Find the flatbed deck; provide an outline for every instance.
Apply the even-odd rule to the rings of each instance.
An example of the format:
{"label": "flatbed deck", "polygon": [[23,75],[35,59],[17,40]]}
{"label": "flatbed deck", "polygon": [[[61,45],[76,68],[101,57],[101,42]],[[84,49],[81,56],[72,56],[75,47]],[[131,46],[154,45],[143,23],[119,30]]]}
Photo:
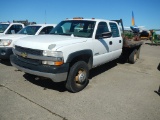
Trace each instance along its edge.
{"label": "flatbed deck", "polygon": [[126,48],[133,48],[139,46],[141,46],[144,42],[142,40],[138,41],[130,40],[124,40],[123,43],[123,47]]}

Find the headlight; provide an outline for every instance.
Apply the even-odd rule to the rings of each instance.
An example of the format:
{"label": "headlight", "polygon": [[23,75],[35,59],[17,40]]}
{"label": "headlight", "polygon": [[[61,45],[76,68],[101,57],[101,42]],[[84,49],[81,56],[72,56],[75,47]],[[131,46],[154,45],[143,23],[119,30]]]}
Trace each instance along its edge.
{"label": "headlight", "polygon": [[44,50],[43,52],[43,56],[47,56],[58,57],[63,57],[63,53],[60,51],[52,51]]}
{"label": "headlight", "polygon": [[9,46],[11,44],[12,40],[6,39],[1,39],[0,42],[0,46]]}
{"label": "headlight", "polygon": [[54,60],[52,61],[42,61],[42,64],[53,65],[62,65],[64,63],[63,58],[63,53],[60,51],[50,51],[47,50],[43,51],[43,56],[55,57],[54,58]]}
{"label": "headlight", "polygon": [[47,56],[47,51],[43,51],[43,56]]}

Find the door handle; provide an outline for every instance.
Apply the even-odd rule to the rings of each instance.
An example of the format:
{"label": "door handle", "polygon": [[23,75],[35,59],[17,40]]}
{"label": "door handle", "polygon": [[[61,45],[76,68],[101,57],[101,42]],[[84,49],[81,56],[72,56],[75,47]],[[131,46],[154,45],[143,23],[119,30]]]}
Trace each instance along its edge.
{"label": "door handle", "polygon": [[119,40],[119,43],[121,43],[121,40]]}
{"label": "door handle", "polygon": [[112,41],[109,41],[109,45],[112,45]]}

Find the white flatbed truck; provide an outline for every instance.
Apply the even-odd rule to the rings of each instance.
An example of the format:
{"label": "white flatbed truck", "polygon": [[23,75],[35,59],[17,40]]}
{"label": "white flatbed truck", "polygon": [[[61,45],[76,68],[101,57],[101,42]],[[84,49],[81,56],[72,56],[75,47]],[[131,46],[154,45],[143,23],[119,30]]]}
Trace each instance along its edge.
{"label": "white flatbed truck", "polygon": [[127,45],[123,46],[123,40],[120,29],[117,22],[108,20],[96,19],[89,19],[76,18],[72,19],[67,19],[61,22],[51,31],[50,35],[38,36],[34,36],[21,39],[15,42],[13,50],[14,54],[10,57],[12,65],[18,69],[27,73],[32,74],[38,76],[49,78],[55,82],[59,82],[66,81],[65,85],[68,90],[72,92],[78,92],[85,88],[89,82],[88,78],[89,74],[89,70],[93,68],[118,58],[122,55],[126,56],[131,63],[133,63],[137,60],[142,42],[134,42],[130,41]]}

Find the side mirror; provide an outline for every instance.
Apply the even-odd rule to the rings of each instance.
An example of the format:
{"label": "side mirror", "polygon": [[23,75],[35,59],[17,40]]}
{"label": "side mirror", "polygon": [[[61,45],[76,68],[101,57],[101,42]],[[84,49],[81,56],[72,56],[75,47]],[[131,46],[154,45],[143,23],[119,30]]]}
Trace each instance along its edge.
{"label": "side mirror", "polygon": [[97,39],[108,38],[112,37],[112,32],[105,32],[101,34],[98,34],[94,37]]}
{"label": "side mirror", "polygon": [[11,30],[11,34],[15,34],[15,30]]}
{"label": "side mirror", "polygon": [[112,37],[112,32],[106,32],[102,33],[102,38],[108,38]]}

